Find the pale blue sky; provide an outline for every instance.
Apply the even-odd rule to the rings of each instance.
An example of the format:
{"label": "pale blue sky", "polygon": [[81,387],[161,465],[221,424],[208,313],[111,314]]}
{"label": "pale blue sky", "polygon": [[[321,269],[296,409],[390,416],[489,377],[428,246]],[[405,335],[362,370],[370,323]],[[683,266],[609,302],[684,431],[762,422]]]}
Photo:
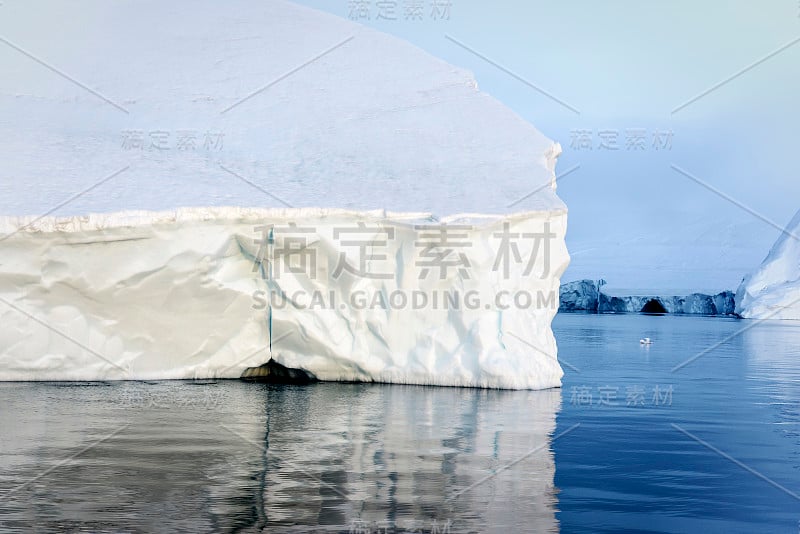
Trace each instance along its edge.
{"label": "pale blue sky", "polygon": [[[753,1],[691,1],[639,2],[628,0],[547,2],[451,0],[449,20],[432,20],[432,0],[425,0],[423,21],[405,19],[405,0],[396,1],[396,20],[376,20],[380,2],[368,2],[370,18],[358,21],[406,39],[449,62],[473,71],[481,87],[516,111],[565,148],[557,169],[563,171],[580,164],[580,169],[564,179],[558,191],[571,210],[568,243],[574,259],[565,279],[604,276],[612,291],[673,291],[734,289],[744,274],[758,265],[779,233],[775,228],[670,168],[673,164],[781,226],[800,208],[800,182],[797,171],[800,77],[800,42],[792,45],[677,112],[672,111],[699,94],[800,37],[800,4],[794,0]],[[449,40],[448,35],[581,112],[575,113]],[[353,3],[346,0],[301,0],[303,4],[351,19]],[[626,139],[636,128],[646,131],[646,149],[626,150]],[[599,131],[617,131],[618,151],[599,149]],[[671,149],[654,149],[654,131],[672,132]],[[592,150],[571,146],[577,130],[589,130]]]}

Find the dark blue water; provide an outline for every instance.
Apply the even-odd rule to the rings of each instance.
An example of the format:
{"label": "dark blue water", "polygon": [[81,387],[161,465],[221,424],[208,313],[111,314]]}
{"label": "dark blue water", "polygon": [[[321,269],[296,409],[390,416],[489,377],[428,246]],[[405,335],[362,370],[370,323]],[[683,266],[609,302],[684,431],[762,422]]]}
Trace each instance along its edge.
{"label": "dark blue water", "polygon": [[[555,485],[560,488],[557,518],[563,531],[742,532],[800,532],[800,328],[782,323],[763,324],[716,318],[560,315],[556,323],[561,356],[577,369],[567,371],[563,389],[564,407],[558,417],[558,430],[580,423],[575,432],[553,442],[556,461]],[[608,403],[599,388],[619,388],[616,402]],[[654,344],[644,347],[638,345],[637,338],[652,337]]]}
{"label": "dark blue water", "polygon": [[[304,387],[245,384],[237,381],[57,384],[0,384],[0,530],[115,532],[626,532],[800,532],[800,327],[710,318],[560,315],[554,324],[566,375],[563,389],[538,392],[495,391],[381,385],[321,384]],[[640,346],[640,337],[652,337],[654,345]]]}

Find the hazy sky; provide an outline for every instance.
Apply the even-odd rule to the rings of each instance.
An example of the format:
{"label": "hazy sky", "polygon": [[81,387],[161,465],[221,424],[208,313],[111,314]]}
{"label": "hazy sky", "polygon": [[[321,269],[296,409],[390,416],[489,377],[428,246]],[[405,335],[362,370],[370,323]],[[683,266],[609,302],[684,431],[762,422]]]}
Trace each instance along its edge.
{"label": "hazy sky", "polygon": [[[560,182],[559,193],[570,208],[569,246],[574,259],[565,279],[605,276],[611,290],[666,291],[735,289],[742,276],[761,262],[780,231],[722,196],[726,196],[778,225],[785,225],[800,207],[800,182],[797,171],[800,77],[800,7],[796,0],[750,1],[683,1],[641,2],[626,0],[546,2],[534,1],[354,2],[346,0],[302,0],[304,4],[395,34],[454,64],[473,71],[481,88],[499,99],[563,146],[558,172],[581,166]],[[422,5],[422,21],[406,10],[416,3]],[[731,77],[729,81],[682,108],[691,99]],[[699,184],[698,180],[715,189],[717,194]]]}

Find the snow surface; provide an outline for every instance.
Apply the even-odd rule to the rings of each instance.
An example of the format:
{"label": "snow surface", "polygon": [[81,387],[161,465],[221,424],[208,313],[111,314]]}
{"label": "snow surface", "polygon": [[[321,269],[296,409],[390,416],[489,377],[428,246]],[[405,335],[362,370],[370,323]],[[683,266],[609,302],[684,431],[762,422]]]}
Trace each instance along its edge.
{"label": "snow surface", "polygon": [[[41,214],[123,168],[127,169],[56,211],[60,215],[142,209],[157,211],[193,206],[319,207],[365,211],[376,209],[444,215],[473,212],[498,214],[565,207],[554,193],[553,167],[561,148],[500,102],[479,90],[471,73],[443,62],[407,42],[334,16],[279,0],[226,2],[177,0],[173,2],[82,0],[73,2],[14,2],[3,5],[4,38],[101,95],[96,95],[61,77],[10,46],[0,46],[0,135],[3,139],[0,190],[0,214]],[[42,11],[53,21],[70,20],[69,24],[45,24]]]}
{"label": "snow surface", "polygon": [[[0,55],[5,74],[0,81],[0,133],[4,137],[0,213],[10,216],[0,223],[0,307],[4,328],[0,335],[0,380],[59,380],[233,377],[270,359],[312,372],[320,379],[543,389],[560,385],[561,374],[550,324],[557,307],[558,279],[569,261],[564,242],[567,209],[555,193],[555,162],[562,149],[506,107],[479,90],[472,75],[396,38],[329,15],[283,1],[159,2],[82,0],[77,3],[13,3],[2,7],[9,26]],[[255,226],[293,223],[318,232],[308,249],[329,260],[353,251],[332,238],[334,227],[365,223],[399,227],[388,253],[390,280],[333,280],[328,271],[318,281],[292,275],[279,280],[253,271]],[[345,308],[309,311],[295,301],[280,309],[256,310],[258,291],[318,291],[349,297],[357,288],[386,293],[394,290],[432,292],[452,287],[479,292],[489,301],[501,290],[557,295],[553,306],[534,309],[447,309],[364,310],[345,302]],[[455,276],[427,283],[414,277],[415,221],[469,222],[471,277]],[[521,275],[524,265],[513,265],[510,279],[500,280],[492,269],[492,236],[507,222],[520,232],[541,232],[546,219],[556,233],[549,274],[542,279]],[[69,24],[42,23],[42,8],[52,21],[69,20]]]}
{"label": "snow surface", "polygon": [[745,278],[737,292],[736,299],[737,311],[742,317],[754,319],[773,319],[800,320],[800,212],[799,210],[776,242],[759,268]]}

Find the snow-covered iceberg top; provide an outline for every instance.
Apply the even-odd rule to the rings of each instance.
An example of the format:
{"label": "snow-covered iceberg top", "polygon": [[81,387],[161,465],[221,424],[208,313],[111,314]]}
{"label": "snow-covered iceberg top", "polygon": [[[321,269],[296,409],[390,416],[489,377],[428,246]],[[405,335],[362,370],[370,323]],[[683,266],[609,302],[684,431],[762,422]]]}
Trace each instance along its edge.
{"label": "snow-covered iceberg top", "polygon": [[737,291],[736,300],[737,313],[746,318],[800,320],[800,212],[799,210],[776,242],[759,268],[745,278]]}
{"label": "snow-covered iceberg top", "polygon": [[134,212],[59,219],[0,219],[0,319],[4,326],[0,335],[0,380],[79,380],[193,378],[235,378],[271,359],[287,367],[305,370],[320,379],[533,389],[559,386],[562,374],[550,325],[558,306],[559,277],[569,262],[564,240],[566,212],[531,212],[512,215],[439,221],[416,214],[314,210],[211,208],[162,213]]}
{"label": "snow-covered iceberg top", "polygon": [[[280,0],[217,2],[174,1],[168,2],[42,2],[16,2],[3,6],[4,37],[21,49],[54,66],[96,93],[62,78],[12,47],[3,47],[0,99],[3,175],[14,181],[0,190],[0,215],[43,214],[74,194],[89,189],[57,213],[74,215],[142,209],[160,212],[186,206],[316,207],[365,211],[427,212],[442,216],[464,213],[502,213],[565,208],[555,193],[554,166],[561,148],[507,107],[479,89],[473,75],[395,37],[328,14]],[[37,33],[43,9],[54,20],[71,20]]]}

